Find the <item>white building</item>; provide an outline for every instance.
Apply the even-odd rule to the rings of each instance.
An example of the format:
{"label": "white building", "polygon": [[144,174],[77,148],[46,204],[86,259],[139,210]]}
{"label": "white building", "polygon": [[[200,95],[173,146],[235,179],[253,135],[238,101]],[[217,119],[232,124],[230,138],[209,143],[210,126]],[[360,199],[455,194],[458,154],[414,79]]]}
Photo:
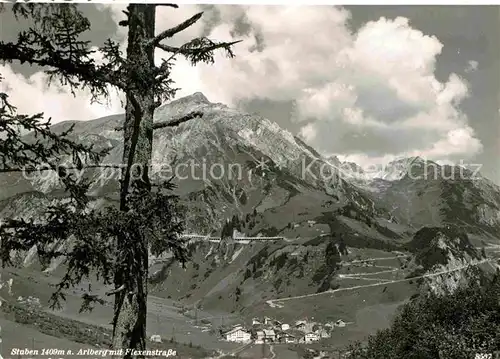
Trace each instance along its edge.
{"label": "white building", "polygon": [[153,342],[161,343],[162,341],[161,336],[159,335],[153,335],[150,337],[150,341]]}
{"label": "white building", "polygon": [[345,327],[346,325],[346,324],[343,320],[339,319],[341,320],[337,320],[335,323],[335,326],[340,327]]}
{"label": "white building", "polygon": [[313,342],[321,340],[320,339],[320,337],[315,333],[306,333],[304,337],[304,343],[309,343]]}
{"label": "white building", "polygon": [[312,332],[316,324],[315,322],[299,321],[295,323],[295,329],[299,330],[303,332]]}
{"label": "white building", "polygon": [[274,330],[263,329],[264,335],[264,341],[267,342],[274,342],[276,339],[276,335],[274,331]]}
{"label": "white building", "polygon": [[281,329],[284,331],[286,331],[290,329],[290,325],[285,323],[281,324]]}
{"label": "white building", "polygon": [[262,344],[264,341],[265,335],[264,331],[260,330],[255,333],[255,343],[258,344]]}
{"label": "white building", "polygon": [[234,342],[245,343],[250,341],[251,339],[251,334],[245,330],[241,327],[236,327],[223,334],[225,335],[224,336],[227,341]]}
{"label": "white building", "polygon": [[288,344],[295,343],[297,343],[297,339],[292,335],[287,333],[283,335],[281,340]]}
{"label": "white building", "polygon": [[262,324],[259,320],[258,318],[253,318],[252,321],[252,325],[258,325]]}

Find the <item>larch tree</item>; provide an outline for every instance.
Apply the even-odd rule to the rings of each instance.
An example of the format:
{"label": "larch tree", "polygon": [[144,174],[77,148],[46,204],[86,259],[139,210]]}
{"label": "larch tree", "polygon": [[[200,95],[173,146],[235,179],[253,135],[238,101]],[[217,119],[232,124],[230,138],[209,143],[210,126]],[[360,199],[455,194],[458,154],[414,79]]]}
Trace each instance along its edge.
{"label": "larch tree", "polygon": [[[114,284],[114,289],[107,295],[114,295],[113,344],[114,349],[129,349],[143,351],[146,347],[146,332],[148,261],[148,248],[155,256],[170,250],[181,263],[187,260],[186,248],[177,236],[183,231],[183,222],[176,196],[171,193],[172,183],[151,184],[150,169],[152,161],[153,131],[159,128],[175,126],[203,115],[197,112],[158,123],[153,122],[154,111],[164,101],[172,98],[176,92],[170,74],[175,58],[182,55],[194,64],[200,62],[213,63],[215,51],[221,49],[233,58],[232,46],[237,42],[216,42],[204,37],[196,38],[179,47],[168,46],[165,41],[188,28],[201,19],[202,13],[197,14],[176,26],[157,33],[155,22],[157,6],[178,7],[173,4],[130,4],[124,12],[125,19],[118,24],[128,28],[128,40],[126,54],[122,54],[118,43],[108,39],[100,49],[105,61],[96,63],[89,43],[81,40],[81,35],[90,29],[90,23],[74,4],[15,4],[12,9],[14,15],[32,20],[34,26],[19,34],[17,42],[0,42],[0,60],[8,63],[17,62],[41,66],[52,80],[58,80],[73,90],[88,89],[94,100],[107,97],[112,87],[126,94],[125,121],[123,126],[124,144],[119,208],[90,209],[86,193],[90,183],[78,181],[54,160],[55,155],[63,153],[70,155],[77,169],[98,166],[103,154],[66,139],[69,132],[57,135],[50,131],[49,123],[40,126],[41,114],[31,117],[18,115],[5,101],[1,111],[0,128],[9,134],[8,140],[1,140],[3,167],[0,172],[25,171],[39,162],[48,163],[61,177],[69,193],[70,201],[50,206],[43,221],[11,219],[0,227],[2,264],[9,263],[11,251],[27,250],[35,245],[40,256],[47,258],[64,256],[67,270],[52,298],[54,306],[65,299],[64,291],[94,273],[105,284]],[[14,129],[18,125],[41,135],[47,140],[28,143]],[[157,66],[154,60],[154,53],[157,48],[170,53],[170,57]],[[59,251],[54,248],[54,243],[72,238],[71,250]],[[102,298],[87,293],[83,295],[85,307],[90,307],[93,302],[103,302]],[[126,351],[125,357],[133,357],[130,351]]]}

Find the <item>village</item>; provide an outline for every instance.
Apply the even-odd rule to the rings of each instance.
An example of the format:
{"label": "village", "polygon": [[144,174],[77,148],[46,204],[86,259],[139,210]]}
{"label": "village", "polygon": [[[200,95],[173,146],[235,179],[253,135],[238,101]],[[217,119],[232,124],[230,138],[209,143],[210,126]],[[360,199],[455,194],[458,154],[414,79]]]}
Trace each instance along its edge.
{"label": "village", "polygon": [[252,341],[256,344],[278,343],[297,344],[310,344],[331,337],[331,332],[336,328],[343,328],[350,323],[345,322],[340,319],[335,322],[331,322],[323,324],[307,320],[298,320],[293,324],[287,324],[264,316],[264,320],[254,317],[250,328],[240,325],[236,325],[229,330],[221,332],[223,339],[230,342],[247,343]]}

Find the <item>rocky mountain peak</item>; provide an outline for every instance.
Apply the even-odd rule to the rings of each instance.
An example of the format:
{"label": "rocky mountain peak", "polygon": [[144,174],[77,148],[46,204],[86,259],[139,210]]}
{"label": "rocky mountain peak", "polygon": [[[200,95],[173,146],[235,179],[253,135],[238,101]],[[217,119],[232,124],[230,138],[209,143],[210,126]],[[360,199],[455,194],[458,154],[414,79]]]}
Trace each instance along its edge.
{"label": "rocky mountain peak", "polygon": [[206,113],[218,108],[225,107],[220,104],[213,103],[209,101],[205,95],[201,92],[196,92],[192,94],[184,97],[182,97],[166,103],[156,109],[155,114],[155,119],[158,120],[164,119],[170,117],[181,116],[186,114],[190,112],[199,111]]}
{"label": "rocky mountain peak", "polygon": [[211,103],[207,98],[202,92],[196,92],[192,94],[175,100],[171,102],[170,101],[170,105],[181,104],[187,105],[191,103],[200,103],[209,104]]}
{"label": "rocky mountain peak", "polygon": [[398,158],[394,160],[389,162],[389,165],[405,165],[413,163],[423,163],[427,161],[422,158],[423,157],[417,156],[412,156],[408,157],[404,157]]}

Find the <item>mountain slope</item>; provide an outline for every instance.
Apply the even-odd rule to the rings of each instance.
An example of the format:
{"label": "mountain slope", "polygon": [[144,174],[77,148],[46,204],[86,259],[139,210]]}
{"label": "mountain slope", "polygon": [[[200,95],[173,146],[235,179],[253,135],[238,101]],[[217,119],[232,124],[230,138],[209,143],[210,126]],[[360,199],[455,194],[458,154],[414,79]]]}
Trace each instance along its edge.
{"label": "mountain slope", "polygon": [[[425,226],[442,227],[451,222],[467,227],[465,232],[474,233],[484,241],[494,241],[498,228],[499,189],[484,179],[476,182],[444,178],[414,177],[425,169],[420,158],[405,159],[394,164],[389,174],[381,173],[374,178],[345,175],[349,171],[362,171],[354,164],[343,165],[337,158],[324,158],[312,148],[268,119],[209,102],[200,92],[159,107],[155,115],[155,122],[197,111],[203,112],[203,117],[182,124],[178,127],[158,129],[154,135],[152,178],[154,182],[174,177],[181,200],[186,207],[187,231],[192,234],[220,236],[229,225],[243,236],[284,236],[288,241],[262,242],[243,244],[227,239],[218,243],[203,241],[189,244],[193,259],[186,270],[168,262],[157,262],[151,269],[152,292],[193,303],[203,300],[203,305],[216,307],[220,297],[231,299],[230,307],[236,310],[262,302],[264,298],[286,295],[292,296],[320,292],[337,287],[337,265],[347,250],[358,249],[388,252],[404,250],[417,230]],[[0,217],[19,216],[41,218],[44,207],[65,197],[54,177],[36,174],[29,181],[18,174],[8,176],[9,190],[1,192]],[[61,123],[53,126],[54,131],[61,132],[74,125],[73,139],[110,150],[102,164],[120,164],[123,149],[122,134],[115,129],[123,124],[123,115],[117,115],[85,122]],[[120,170],[106,168],[87,170],[86,175],[95,181],[89,192],[95,207],[117,204]],[[37,264],[32,252],[22,260],[26,266]],[[426,251],[420,256],[432,258],[432,252]],[[425,242],[432,249],[434,244]]]}
{"label": "mountain slope", "polygon": [[364,190],[401,222],[418,229],[424,226],[443,226],[449,224],[461,227],[468,233],[483,236],[485,240],[496,241],[500,240],[500,187],[480,175],[477,171],[460,166],[440,165],[434,162],[415,157],[410,159],[402,159],[389,164],[387,168],[376,174],[374,178],[365,181],[360,185],[360,178],[352,183]]}
{"label": "mountain slope", "polygon": [[[339,176],[337,172],[322,160],[314,150],[287,131],[261,116],[243,113],[222,104],[211,103],[200,92],[172,102],[159,108],[156,113],[156,121],[197,111],[203,111],[203,117],[183,124],[175,128],[165,128],[155,131],[154,140],[152,178],[157,181],[175,176],[179,193],[188,208],[188,226],[190,231],[206,233],[220,230],[226,219],[236,215],[242,218],[255,209],[263,214],[260,219],[263,223],[256,229],[274,228],[278,233],[292,222],[304,222],[350,203],[373,216],[388,216],[373,201]],[[102,163],[115,165],[121,163],[122,144],[121,133],[114,129],[122,124],[123,117],[118,115],[85,122],[72,122],[60,123],[53,126],[54,132],[62,132],[74,125],[73,138],[78,141],[95,144],[97,148],[106,148],[110,151]],[[90,195],[97,199],[117,201],[120,171],[115,169],[87,170],[86,175],[92,177],[96,184],[91,188]],[[11,196],[24,192],[41,192],[49,199],[62,195],[53,177],[39,175],[28,181],[29,186],[10,192]]]}

